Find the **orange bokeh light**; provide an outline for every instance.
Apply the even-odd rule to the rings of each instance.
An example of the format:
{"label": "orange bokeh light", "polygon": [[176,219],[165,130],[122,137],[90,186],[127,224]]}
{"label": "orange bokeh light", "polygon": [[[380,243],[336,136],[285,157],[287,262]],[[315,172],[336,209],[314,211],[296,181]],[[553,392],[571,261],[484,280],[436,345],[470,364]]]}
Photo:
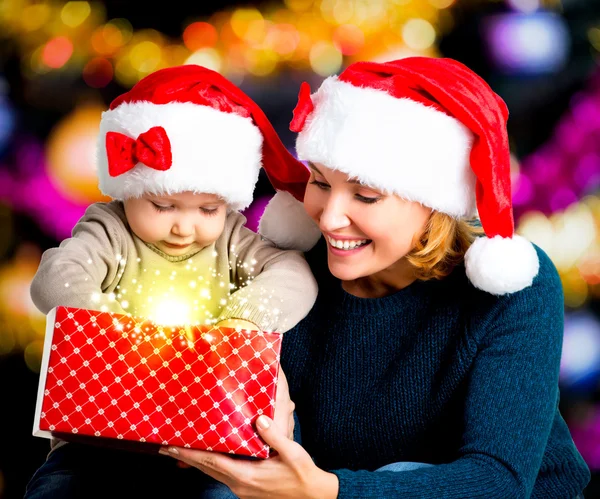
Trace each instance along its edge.
{"label": "orange bokeh light", "polygon": [[186,27],[183,34],[183,40],[186,47],[193,52],[206,47],[214,47],[218,40],[218,33],[214,26],[205,22],[195,22]]}
{"label": "orange bokeh light", "polygon": [[344,55],[353,55],[359,52],[363,48],[365,41],[364,35],[360,28],[354,25],[346,24],[338,27],[333,34],[333,40],[334,44],[340,51]]}
{"label": "orange bokeh light", "polygon": [[93,88],[102,88],[109,84],[114,75],[113,65],[106,59],[99,56],[88,61],[83,70],[83,78],[87,85]]}
{"label": "orange bokeh light", "polygon": [[47,42],[42,51],[42,60],[45,65],[51,68],[58,69],[65,65],[72,55],[73,53],[73,44],[66,36],[58,36]]}

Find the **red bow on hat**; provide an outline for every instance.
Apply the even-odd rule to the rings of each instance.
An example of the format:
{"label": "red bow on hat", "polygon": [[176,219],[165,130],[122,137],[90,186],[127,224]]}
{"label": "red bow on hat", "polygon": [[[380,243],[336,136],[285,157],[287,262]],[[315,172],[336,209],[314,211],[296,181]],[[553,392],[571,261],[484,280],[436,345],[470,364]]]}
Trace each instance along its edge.
{"label": "red bow on hat", "polygon": [[311,96],[311,90],[309,85],[306,81],[301,84],[298,98],[298,102],[293,112],[293,118],[290,124],[290,130],[297,133],[301,132],[303,130],[307,117],[314,111],[314,105]]}
{"label": "red bow on hat", "polygon": [[134,139],[118,132],[106,132],[106,145],[108,164],[108,170],[111,177],[116,177],[134,168],[138,162],[156,170],[163,171],[168,170],[172,164],[171,144],[164,128],[156,125]]}

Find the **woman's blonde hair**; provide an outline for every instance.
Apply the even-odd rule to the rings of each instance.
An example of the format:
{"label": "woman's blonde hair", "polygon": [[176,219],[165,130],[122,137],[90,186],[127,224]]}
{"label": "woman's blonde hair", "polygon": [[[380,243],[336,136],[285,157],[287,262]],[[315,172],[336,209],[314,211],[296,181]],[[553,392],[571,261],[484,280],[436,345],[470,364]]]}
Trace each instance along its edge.
{"label": "woman's blonde hair", "polygon": [[406,257],[408,261],[415,269],[417,278],[421,280],[440,279],[449,275],[453,268],[464,260],[464,255],[474,240],[479,236],[483,234],[483,230],[477,225],[475,220],[466,220],[456,219],[442,212],[433,211],[421,236],[417,241],[413,249]]}

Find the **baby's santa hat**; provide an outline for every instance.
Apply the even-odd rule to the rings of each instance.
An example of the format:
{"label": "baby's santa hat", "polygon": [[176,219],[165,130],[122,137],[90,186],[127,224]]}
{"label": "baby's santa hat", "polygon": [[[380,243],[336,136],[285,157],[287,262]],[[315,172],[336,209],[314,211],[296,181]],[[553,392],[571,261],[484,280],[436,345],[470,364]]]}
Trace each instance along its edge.
{"label": "baby's santa hat", "polygon": [[[499,295],[515,292],[530,285],[540,269],[537,254],[531,243],[514,233],[511,192],[509,148],[506,124],[508,113],[505,103],[481,78],[459,62],[449,59],[414,57],[385,63],[360,62],[350,65],[340,76],[327,78],[312,97],[307,83],[303,83],[290,128],[299,133],[296,145],[298,157],[343,172],[367,185],[424,205],[457,218],[472,217],[478,212],[486,236],[476,240],[465,255],[466,272],[472,283],[480,289]],[[277,228],[293,226],[292,222],[274,221],[279,213],[268,205],[260,225],[261,233],[278,244]],[[288,232],[281,237],[286,247],[293,247],[293,240]],[[288,203],[294,203],[292,196],[279,194]],[[273,199],[272,203],[275,207],[281,200]]]}
{"label": "baby's santa hat", "polygon": [[160,70],[139,81],[131,90],[112,101],[109,110],[103,113],[100,125],[97,166],[101,191],[112,198],[122,200],[149,193],[159,195],[189,191],[218,194],[234,209],[241,210],[250,205],[261,166],[264,168],[274,188],[291,193],[298,201],[302,201],[309,172],[286,149],[264,113],[245,93],[218,73],[198,65],[187,65]]}

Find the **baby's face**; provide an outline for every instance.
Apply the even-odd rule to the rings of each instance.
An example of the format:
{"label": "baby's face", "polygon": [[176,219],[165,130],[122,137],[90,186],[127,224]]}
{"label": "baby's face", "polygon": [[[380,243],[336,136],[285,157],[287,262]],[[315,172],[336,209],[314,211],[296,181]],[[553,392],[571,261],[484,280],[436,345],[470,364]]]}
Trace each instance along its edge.
{"label": "baby's face", "polygon": [[171,195],[157,196],[148,194],[140,198],[133,198],[124,201],[125,214],[131,229],[139,238],[148,243],[152,244],[165,253],[172,256],[181,256],[205,248],[217,240],[224,230],[227,209],[225,201],[214,194],[197,194],[190,191]]}

